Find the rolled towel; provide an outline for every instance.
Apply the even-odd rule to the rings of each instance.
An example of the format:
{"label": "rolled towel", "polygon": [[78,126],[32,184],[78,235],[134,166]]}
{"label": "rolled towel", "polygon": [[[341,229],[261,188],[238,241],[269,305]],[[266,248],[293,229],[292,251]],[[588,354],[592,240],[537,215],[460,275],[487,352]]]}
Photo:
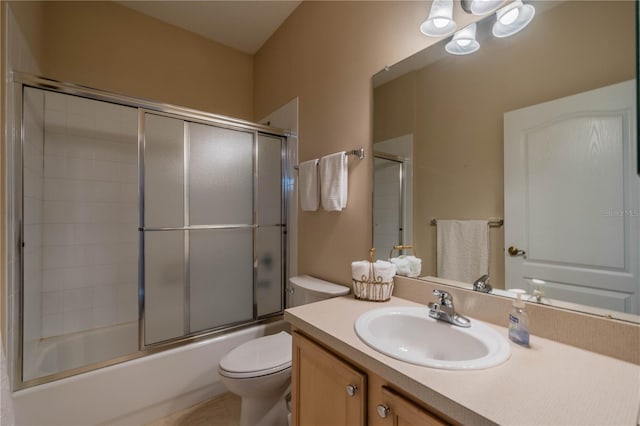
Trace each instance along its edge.
{"label": "rolled towel", "polygon": [[356,261],[351,263],[352,273],[352,279],[360,281],[376,280],[379,276],[383,282],[391,282],[397,270],[395,265],[387,261],[377,260],[373,265],[374,276],[371,278],[371,263],[368,261],[361,260],[363,261]]}
{"label": "rolled towel", "polygon": [[407,276],[411,273],[410,264],[409,260],[404,256],[394,257],[388,260],[395,265],[397,269],[397,274],[400,275]]}
{"label": "rolled towel", "polygon": [[362,261],[356,261],[352,262],[351,266],[352,272],[352,279],[360,281],[366,281],[370,273],[370,261],[360,260]]}
{"label": "rolled towel", "polygon": [[374,270],[376,277],[380,276],[383,282],[389,282],[393,281],[393,277],[396,275],[397,269],[395,265],[390,262],[381,260],[377,260],[374,264]]}
{"label": "rolled towel", "polygon": [[421,261],[421,259],[414,256],[407,256],[406,259],[408,261],[409,265],[410,273],[409,271],[408,277],[416,277],[420,276],[421,272],[422,259]]}

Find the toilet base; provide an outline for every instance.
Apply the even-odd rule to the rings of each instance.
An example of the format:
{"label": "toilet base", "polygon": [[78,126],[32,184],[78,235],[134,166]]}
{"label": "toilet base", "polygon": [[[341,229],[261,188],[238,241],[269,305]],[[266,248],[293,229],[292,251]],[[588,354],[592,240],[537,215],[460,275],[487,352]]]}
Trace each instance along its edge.
{"label": "toilet base", "polygon": [[286,397],[290,391],[290,384],[287,384],[280,392],[274,392],[274,397],[270,398],[266,398],[263,396],[260,398],[242,397],[241,402],[241,407],[240,426],[286,426],[288,412],[286,404]]}

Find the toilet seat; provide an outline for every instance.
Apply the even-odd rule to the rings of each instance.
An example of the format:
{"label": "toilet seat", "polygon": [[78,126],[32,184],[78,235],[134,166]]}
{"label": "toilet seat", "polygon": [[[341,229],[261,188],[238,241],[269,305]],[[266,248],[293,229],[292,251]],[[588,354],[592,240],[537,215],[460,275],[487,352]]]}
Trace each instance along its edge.
{"label": "toilet seat", "polygon": [[231,351],[220,361],[219,368],[219,373],[224,376],[231,378],[247,378],[258,377],[276,373],[287,369],[291,367],[292,355],[292,339],[290,334],[283,331],[277,334],[257,338],[242,344]]}

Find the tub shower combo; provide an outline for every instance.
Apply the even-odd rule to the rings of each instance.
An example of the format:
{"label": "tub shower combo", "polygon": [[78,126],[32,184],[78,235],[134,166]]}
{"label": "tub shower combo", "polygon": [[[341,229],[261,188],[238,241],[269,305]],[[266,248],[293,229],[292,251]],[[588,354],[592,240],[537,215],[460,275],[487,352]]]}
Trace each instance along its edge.
{"label": "tub shower combo", "polygon": [[8,181],[11,196],[8,220],[10,238],[10,333],[13,388],[18,390],[151,354],[210,336],[273,321],[283,313],[287,234],[286,205],[288,196],[287,137],[285,131],[239,120],[62,83],[16,72],[13,76],[13,110]]}

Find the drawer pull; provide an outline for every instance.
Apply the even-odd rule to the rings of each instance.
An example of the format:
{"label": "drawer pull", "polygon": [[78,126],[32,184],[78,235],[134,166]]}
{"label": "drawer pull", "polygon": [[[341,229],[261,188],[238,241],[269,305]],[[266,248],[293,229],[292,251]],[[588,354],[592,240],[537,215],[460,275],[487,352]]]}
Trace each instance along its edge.
{"label": "drawer pull", "polygon": [[347,385],[346,387],[346,391],[349,396],[354,396],[356,393],[358,389],[359,388],[355,385]]}
{"label": "drawer pull", "polygon": [[377,411],[378,415],[382,418],[387,418],[388,415],[391,410],[388,406],[381,404],[377,406]]}

